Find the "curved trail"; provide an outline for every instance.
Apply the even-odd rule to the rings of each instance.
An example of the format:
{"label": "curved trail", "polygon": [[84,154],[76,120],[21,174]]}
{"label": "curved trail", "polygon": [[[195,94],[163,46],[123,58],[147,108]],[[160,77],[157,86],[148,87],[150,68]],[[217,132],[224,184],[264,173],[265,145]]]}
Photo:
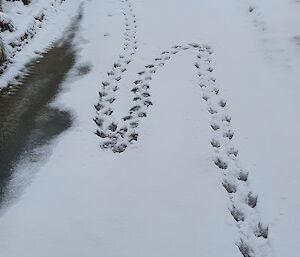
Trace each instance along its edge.
{"label": "curved trail", "polygon": [[[125,132],[123,129],[118,129],[118,125],[111,121],[109,116],[113,116],[113,104],[116,99],[115,93],[119,90],[119,84],[122,79],[123,73],[125,73],[135,54],[137,50],[137,42],[136,35],[137,27],[135,14],[133,12],[131,4],[127,1],[121,1],[123,4],[122,13],[124,17],[124,21],[125,29],[123,34],[124,40],[123,50],[118,59],[114,64],[111,70],[107,73],[108,77],[107,80],[102,82],[102,87],[99,93],[99,102],[95,106],[97,112],[97,116],[94,120],[99,128],[96,133],[99,137],[105,140],[101,145],[102,148],[111,148],[115,152],[120,152],[125,149],[122,144],[117,144],[118,139],[119,141],[118,135],[124,136]],[[106,139],[109,137],[110,141]]]}
{"label": "curved trail", "polygon": [[211,119],[210,124],[212,135],[210,142],[214,152],[213,162],[218,168],[222,175],[222,183],[228,194],[230,201],[228,209],[235,220],[239,233],[239,239],[236,243],[241,253],[245,257],[260,257],[273,256],[268,240],[268,226],[262,222],[257,209],[258,197],[256,193],[251,190],[248,180],[248,172],[243,169],[239,164],[238,155],[239,151],[234,145],[232,141],[234,134],[231,124],[231,117],[227,110],[227,101],[221,97],[220,90],[213,75],[212,55],[213,53],[212,48],[208,45],[191,43],[184,45],[174,45],[168,50],[164,51],[150,63],[143,68],[137,75],[137,79],[132,84],[132,90],[133,95],[132,106],[125,117],[121,120],[117,122],[112,122],[113,112],[113,104],[115,100],[115,93],[118,89],[118,84],[122,77],[122,73],[126,71],[132,57],[135,53],[137,49],[136,32],[136,21],[135,16],[132,12],[132,8],[128,0],[121,1],[124,5],[125,26],[126,30],[124,34],[125,38],[124,50],[119,59],[108,73],[108,79],[102,82],[102,87],[99,93],[99,101],[95,106],[97,111],[97,115],[94,120],[98,127],[96,134],[100,139],[100,146],[105,149],[109,149],[116,153],[124,152],[129,146],[137,141],[139,136],[138,128],[141,120],[147,116],[148,108],[152,105],[151,96],[149,92],[150,82],[157,69],[162,68],[174,56],[178,53],[184,51],[194,51],[196,58],[194,66],[198,80],[198,85],[202,93],[202,99],[206,106]]}

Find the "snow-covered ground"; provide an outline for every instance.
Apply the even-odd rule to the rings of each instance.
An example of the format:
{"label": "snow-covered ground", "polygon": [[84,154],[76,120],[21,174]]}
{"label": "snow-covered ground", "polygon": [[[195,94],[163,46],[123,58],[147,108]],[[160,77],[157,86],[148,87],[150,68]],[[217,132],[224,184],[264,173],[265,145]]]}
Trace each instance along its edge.
{"label": "snow-covered ground", "polygon": [[62,0],[33,0],[30,5],[24,5],[21,1],[17,2],[3,1],[3,12],[0,17],[4,16],[4,18],[9,19],[11,24],[13,25],[13,31],[8,30],[1,33],[1,38],[5,47],[8,61],[0,68],[1,79],[0,80],[0,89],[10,85],[19,84],[20,76],[27,72],[23,67],[31,60],[38,57],[43,52],[47,50],[62,34],[70,24],[70,20],[76,13],[82,1],[78,1],[74,2]]}
{"label": "snow-covered ground", "polygon": [[[52,105],[72,110],[76,124],[54,142],[51,156],[44,162],[34,166],[24,160],[11,180],[10,191],[14,192],[33,167],[39,171],[14,204],[9,204],[13,193],[8,193],[7,207],[2,209],[0,220],[0,255],[8,257],[99,256],[150,256],[201,256],[205,257],[218,256],[232,257],[239,256],[264,257],[282,256],[295,257],[300,251],[299,237],[300,225],[297,215],[300,211],[299,190],[299,142],[300,118],[298,114],[300,89],[300,17],[300,2],[291,0],[239,1],[196,0],[108,1],[91,0],[84,2],[81,26],[74,43],[78,51],[77,67],[91,65],[91,72],[79,78],[70,74],[63,86],[64,90]],[[31,50],[47,45],[48,36],[28,45]],[[74,7],[60,10],[70,19],[80,5],[79,0]],[[60,19],[52,20],[53,28],[60,25]],[[14,57],[22,65],[25,58]]]}

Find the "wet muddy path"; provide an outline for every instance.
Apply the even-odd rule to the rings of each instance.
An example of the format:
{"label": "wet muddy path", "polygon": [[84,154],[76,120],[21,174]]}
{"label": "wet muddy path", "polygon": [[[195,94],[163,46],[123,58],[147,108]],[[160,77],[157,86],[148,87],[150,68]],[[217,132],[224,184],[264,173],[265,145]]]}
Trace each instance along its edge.
{"label": "wet muddy path", "polygon": [[[61,86],[69,72],[75,64],[76,53],[72,43],[78,27],[81,17],[77,17],[64,39],[54,45],[45,53],[39,58],[28,64],[26,73],[20,86],[14,86],[0,92],[0,207],[5,199],[7,187],[16,167],[17,162],[22,159],[24,155],[29,155],[37,148],[48,144],[59,134],[70,127],[72,123],[72,118],[71,113],[54,108],[49,105],[61,90]],[[39,157],[32,155],[29,159],[33,162],[39,161]]]}

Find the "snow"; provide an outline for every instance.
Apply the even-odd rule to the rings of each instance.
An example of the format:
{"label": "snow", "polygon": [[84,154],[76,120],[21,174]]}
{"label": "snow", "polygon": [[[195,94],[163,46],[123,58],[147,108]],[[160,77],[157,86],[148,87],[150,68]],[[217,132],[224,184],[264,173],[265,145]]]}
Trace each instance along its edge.
{"label": "snow", "polygon": [[3,2],[3,16],[11,19],[11,23],[14,24],[15,28],[14,32],[5,31],[1,34],[1,38],[5,46],[7,58],[10,60],[0,79],[0,88],[4,88],[10,85],[19,84],[19,80],[15,78],[26,73],[24,67],[29,61],[38,57],[41,53],[46,51],[54,42],[60,38],[69,25],[70,19],[74,17],[80,7],[81,1],[76,1],[74,4],[69,1],[51,0],[52,1],[42,0],[35,0],[29,5],[23,5],[22,2]]}
{"label": "snow", "polygon": [[[298,235],[300,231],[300,223],[297,218],[300,208],[298,183],[300,128],[299,108],[300,50],[297,41],[300,20],[297,12],[300,7],[298,1],[228,1],[224,3],[216,0],[204,1],[157,0],[147,1],[102,1],[92,0],[84,3],[81,27],[75,42],[78,52],[77,67],[88,63],[93,69],[81,78],[71,76],[61,85],[65,89],[52,105],[72,110],[76,121],[73,127],[59,137],[52,146],[52,154],[37,168],[38,172],[13,205],[8,203],[0,218],[0,254],[7,257],[64,256],[179,256],[243,256],[239,250],[245,253],[247,247],[251,257],[296,256],[299,251]],[[10,188],[18,187],[25,173],[32,173],[32,165],[23,161],[11,182]],[[64,15],[64,28],[58,29],[57,36],[63,30],[80,5],[73,6],[66,1],[66,7],[55,10]],[[32,53],[52,40],[48,37],[37,36],[36,41],[29,44],[26,56],[33,57]],[[131,113],[138,127],[134,128],[122,119],[137,102],[142,108]],[[113,122],[118,125],[117,131],[125,125],[128,130],[123,138],[107,128]],[[125,151],[119,154],[114,153],[115,147],[126,143]],[[49,19],[49,27],[53,29],[63,22]],[[99,128],[92,120],[96,117],[105,121]],[[15,59],[20,68],[26,61],[16,55]],[[97,129],[105,134],[105,138],[97,137],[94,133]],[[138,134],[138,140],[129,143],[132,133]],[[153,107],[141,105],[146,100],[152,101]],[[151,88],[144,91],[141,85],[147,82]],[[114,111],[111,116],[104,115],[108,108]],[[97,112],[93,105],[106,105]],[[99,99],[99,92],[110,94]],[[145,112],[146,118],[138,117],[139,112]],[[131,91],[136,85],[139,91],[135,94]],[[112,95],[115,99],[112,104],[107,103]],[[111,68],[115,63],[120,63],[121,67]],[[131,99],[137,96],[142,98],[136,102]],[[144,98],[140,92],[151,94]],[[261,235],[268,230],[267,238]],[[129,41],[128,48],[123,42]],[[106,74],[113,71],[113,76]],[[114,91],[116,85],[120,90]]]}
{"label": "snow", "polygon": [[2,12],[0,12],[0,21],[1,25],[6,27],[5,29],[11,30],[9,31],[11,32],[15,29],[13,24],[9,16],[6,14]]}

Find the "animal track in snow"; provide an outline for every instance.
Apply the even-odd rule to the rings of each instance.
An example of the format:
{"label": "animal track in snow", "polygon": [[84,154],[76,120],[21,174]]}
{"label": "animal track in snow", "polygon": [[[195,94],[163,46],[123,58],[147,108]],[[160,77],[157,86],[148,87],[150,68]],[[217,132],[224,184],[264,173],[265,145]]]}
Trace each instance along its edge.
{"label": "animal track in snow", "polygon": [[50,4],[49,8],[43,8],[40,13],[33,17],[31,24],[31,26],[26,29],[23,33],[19,35],[10,42],[7,46],[8,49],[6,58],[8,59],[0,66],[0,75],[2,75],[8,67],[10,65],[13,63],[13,60],[17,53],[22,51],[25,46],[35,37],[39,30],[40,29],[44,26],[44,24],[48,17],[50,9],[55,10],[55,8],[62,4],[66,1],[64,0],[51,0],[51,4]]}
{"label": "animal track in snow", "polygon": [[[118,124],[113,122],[108,119],[108,116],[113,116],[114,109],[113,105],[116,99],[115,93],[118,91],[120,83],[122,79],[122,74],[127,71],[128,67],[132,60],[132,56],[134,56],[138,48],[138,42],[136,38],[137,20],[132,8],[131,3],[127,0],[121,0],[122,8],[122,14],[124,17],[124,31],[123,35],[124,37],[123,52],[119,55],[119,59],[114,63],[112,69],[107,74],[108,76],[106,80],[101,83],[101,89],[99,92],[99,102],[95,106],[97,113],[97,117],[93,120],[99,128],[96,133],[100,138],[105,139],[105,142],[100,143],[102,148],[111,148],[112,144],[110,141],[114,142],[119,138],[115,135],[117,132],[120,137],[125,133],[127,129],[118,127]],[[121,152],[126,149],[127,145],[120,144],[114,148],[114,152]],[[135,109],[130,112],[136,112],[136,107]],[[140,112],[140,116],[145,115]],[[133,127],[135,125],[131,122]]]}
{"label": "animal track in snow", "polygon": [[[248,172],[242,169],[237,158],[238,154],[238,149],[234,146],[232,141],[234,134],[231,124],[232,117],[227,112],[227,101],[220,97],[220,91],[216,84],[216,79],[211,77],[212,69],[208,69],[211,67],[211,62],[199,62],[202,76],[198,76],[203,96],[209,96],[209,100],[204,99],[211,117],[211,124],[213,136],[210,142],[215,153],[214,163],[220,170],[223,176],[223,185],[227,192],[231,201],[229,209],[231,214],[237,223],[238,228],[240,232],[240,240],[236,243],[243,256],[255,257],[258,256],[270,256],[270,248],[267,241],[261,241],[268,238],[268,226],[262,223],[256,209],[258,201],[258,196],[249,188],[248,181]],[[210,59],[211,54],[206,51],[202,51],[201,55],[201,59],[206,60]],[[196,67],[197,71],[200,69]]]}
{"label": "animal track in snow", "polygon": [[[194,63],[197,72],[196,74],[199,80],[198,85],[202,92],[202,97],[205,101],[211,120],[210,125],[212,129],[213,137],[210,142],[215,154],[213,162],[218,168],[223,176],[223,180],[222,184],[229,196],[230,202],[229,210],[237,224],[239,231],[240,239],[237,245],[241,252],[245,256],[264,256],[263,254],[267,252],[269,247],[267,242],[268,232],[268,226],[264,225],[260,219],[256,209],[259,197],[250,190],[248,183],[248,173],[240,167],[237,159],[238,151],[234,146],[232,142],[234,133],[231,127],[231,117],[227,112],[227,101],[220,97],[219,89],[216,85],[216,79],[211,76],[213,69],[211,66],[211,60],[212,50],[209,46],[205,45],[188,44],[183,46],[176,46],[176,51],[191,50],[196,51],[198,62]],[[153,63],[146,65],[144,69],[137,73],[137,79],[132,82],[133,103],[127,115],[119,122],[105,126],[105,117],[101,115],[94,119],[99,128],[96,133],[100,139],[102,148],[110,149],[116,153],[124,152],[129,146],[137,141],[139,137],[138,128],[142,118],[146,117],[148,109],[152,105],[151,96],[149,92],[149,83],[154,74],[153,71],[161,68],[161,61],[172,51],[163,51],[160,56],[154,59]],[[167,58],[166,62],[172,59]],[[102,104],[102,100],[97,104]],[[264,242],[259,240],[267,240]]]}
{"label": "animal track in snow", "polygon": [[149,93],[151,79],[157,70],[161,68],[175,56],[179,52],[188,50],[196,52],[196,61],[194,64],[199,87],[202,92],[202,98],[207,107],[208,113],[211,119],[210,125],[212,129],[212,138],[210,143],[214,152],[213,163],[219,169],[222,176],[222,185],[228,194],[230,201],[229,211],[236,222],[239,233],[239,239],[237,245],[243,256],[250,257],[258,257],[269,256],[268,233],[268,226],[264,225],[259,216],[257,211],[258,197],[249,187],[248,176],[248,172],[241,168],[237,158],[238,154],[238,150],[233,144],[233,140],[234,133],[231,127],[231,117],[227,112],[227,101],[220,97],[220,92],[219,88],[216,84],[216,78],[213,77],[214,69],[212,65],[212,56],[213,52],[210,46],[206,45],[201,45],[193,43],[184,45],[174,45],[168,50],[164,51],[150,63],[137,73],[137,78],[132,83],[132,105],[125,116],[119,122],[109,118],[113,115],[113,104],[115,100],[115,92],[119,88],[118,83],[122,78],[121,73],[126,71],[131,61],[129,56],[137,51],[137,40],[135,39],[136,27],[131,25],[136,23],[136,18],[133,13],[128,0],[123,0],[124,7],[125,25],[124,41],[128,42],[118,60],[114,65],[111,71],[109,71],[107,80],[102,82],[102,86],[99,95],[99,101],[95,106],[97,115],[94,120],[98,128],[95,134],[99,137],[101,149],[110,149],[113,153],[122,153],[132,144],[138,141],[139,135],[138,128],[143,118],[147,117],[148,108],[153,105],[150,92]]}

